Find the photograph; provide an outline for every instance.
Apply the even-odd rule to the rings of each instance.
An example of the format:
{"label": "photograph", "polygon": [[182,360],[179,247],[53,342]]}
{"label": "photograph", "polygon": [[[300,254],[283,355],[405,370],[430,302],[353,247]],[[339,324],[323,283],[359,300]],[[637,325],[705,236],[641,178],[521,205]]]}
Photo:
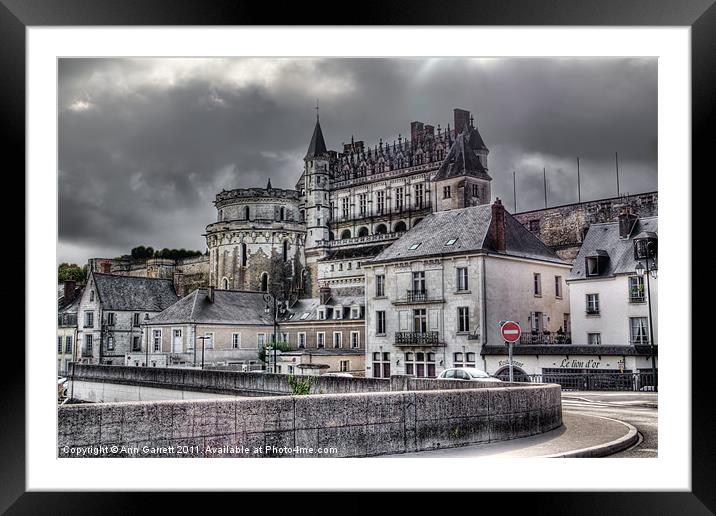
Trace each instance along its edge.
{"label": "photograph", "polygon": [[615,458],[644,459],[644,469],[659,459],[659,93],[659,57],[648,55],[625,57],[226,57],[58,57],[57,62],[57,292],[57,457],[61,459],[205,458]]}

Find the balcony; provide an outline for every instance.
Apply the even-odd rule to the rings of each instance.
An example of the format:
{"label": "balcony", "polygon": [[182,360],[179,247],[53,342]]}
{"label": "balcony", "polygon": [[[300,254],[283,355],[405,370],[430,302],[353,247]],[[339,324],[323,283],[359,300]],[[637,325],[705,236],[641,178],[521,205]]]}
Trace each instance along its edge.
{"label": "balcony", "polygon": [[643,289],[634,289],[630,291],[628,299],[629,303],[645,303],[646,301],[645,295]]}
{"label": "balcony", "polygon": [[440,303],[444,303],[444,299],[441,297],[431,297],[426,289],[422,289],[418,290],[407,290],[405,297],[399,298],[391,302],[395,305],[408,304],[419,304]]}
{"label": "balcony", "polygon": [[520,338],[520,345],[550,345],[571,344],[572,342],[570,333],[534,332],[523,333]]}
{"label": "balcony", "polygon": [[91,358],[93,356],[92,349],[93,348],[82,348],[81,355],[83,357],[87,357]]}
{"label": "balcony", "polygon": [[427,332],[395,332],[395,346],[409,347],[410,346],[428,346],[433,347],[446,345],[439,341],[439,333],[436,331],[431,331]]}

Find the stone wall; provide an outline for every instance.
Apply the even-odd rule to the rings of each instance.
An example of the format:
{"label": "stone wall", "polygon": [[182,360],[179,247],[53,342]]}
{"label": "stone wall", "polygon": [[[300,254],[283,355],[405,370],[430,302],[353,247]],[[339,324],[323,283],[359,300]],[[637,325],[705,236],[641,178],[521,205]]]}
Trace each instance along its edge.
{"label": "stone wall", "polygon": [[555,385],[523,385],[519,387],[358,393],[248,398],[240,399],[164,401],[135,403],[109,403],[60,406],[58,417],[58,453],[60,457],[172,457],[181,456],[204,457],[357,457],[401,453],[508,440],[542,433],[559,427],[562,422],[560,387]]}

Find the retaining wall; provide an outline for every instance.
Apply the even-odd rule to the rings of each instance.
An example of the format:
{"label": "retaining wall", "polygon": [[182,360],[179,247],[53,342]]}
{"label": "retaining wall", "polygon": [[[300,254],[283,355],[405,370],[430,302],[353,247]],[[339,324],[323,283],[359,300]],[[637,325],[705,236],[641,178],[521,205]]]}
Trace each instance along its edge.
{"label": "retaining wall", "polygon": [[[400,453],[499,441],[529,436],[558,428],[562,422],[560,386],[542,384],[500,388],[462,389],[355,393],[297,396],[281,396],[235,399],[83,404],[59,407],[58,453],[60,457],[170,457],[181,456],[204,457],[356,457]],[[352,380],[338,377],[329,380]]]}

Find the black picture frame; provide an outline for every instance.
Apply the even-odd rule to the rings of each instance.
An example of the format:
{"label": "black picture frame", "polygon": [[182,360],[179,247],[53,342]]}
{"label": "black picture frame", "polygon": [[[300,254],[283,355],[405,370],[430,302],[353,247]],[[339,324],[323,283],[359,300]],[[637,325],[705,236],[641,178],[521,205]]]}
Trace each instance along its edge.
{"label": "black picture frame", "polygon": [[[0,70],[2,74],[0,107],[7,178],[25,169],[25,29],[30,26],[175,25],[319,25],[547,25],[690,26],[692,33],[692,170],[714,169],[710,153],[715,141],[708,131],[716,123],[716,7],[713,0],[611,0],[593,1],[559,0],[544,1],[516,0],[429,2],[361,4],[344,16],[338,4],[310,8],[302,2],[285,3],[278,9],[274,4],[225,0],[0,0]],[[694,372],[692,376],[692,490],[688,492],[565,493],[481,494],[479,507],[490,507],[490,495],[502,508],[508,507],[555,514],[712,514],[716,510],[714,424],[714,406],[710,390],[711,376]],[[0,427],[0,510],[9,514],[115,514],[146,511],[156,499],[147,493],[69,493],[25,492],[25,357],[17,352],[0,377],[3,414]],[[175,504],[185,511],[195,507],[208,511],[207,498],[218,508],[222,502],[213,494],[167,493],[159,495],[163,512]],[[711,343],[706,343],[698,350],[691,348],[699,364],[710,363]],[[310,507],[325,504],[303,499],[306,494],[295,493],[293,503]],[[690,346],[691,328],[685,328],[683,346]],[[24,254],[24,247],[16,243],[15,248]],[[255,502],[242,498],[242,505]],[[679,171],[685,180],[689,171]],[[291,484],[279,483],[290,490]],[[21,302],[14,296],[15,306]]]}

